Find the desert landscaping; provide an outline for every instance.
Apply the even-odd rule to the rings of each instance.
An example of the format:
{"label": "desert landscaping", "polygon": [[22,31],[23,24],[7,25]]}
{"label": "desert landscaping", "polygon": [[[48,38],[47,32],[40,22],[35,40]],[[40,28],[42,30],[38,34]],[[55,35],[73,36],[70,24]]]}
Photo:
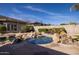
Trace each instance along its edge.
{"label": "desert landscaping", "polygon": [[0,8],[3,8],[1,9],[0,10],[0,55],[79,55],[79,22],[78,18],[79,20],[78,14],[79,16],[79,4],[74,4],[72,3],[70,4],[71,3],[57,4],[58,3],[54,4],[53,3],[47,4],[49,3],[43,4],[31,4],[31,3],[29,4],[25,3],[23,4],[19,3],[21,4],[13,3],[15,4],[11,3],[13,4],[0,4]]}
{"label": "desert landscaping", "polygon": [[[5,34],[0,34],[0,38],[4,39],[7,38],[7,40],[4,40],[4,41],[0,42],[0,49],[1,49],[1,47],[5,47],[6,45],[16,45],[14,46],[15,50],[17,49],[18,51],[17,52],[19,51],[18,48],[20,48],[25,45],[23,45],[24,43],[23,43],[25,41],[26,43],[25,44],[26,44],[26,47],[28,47],[28,46],[31,47],[31,46],[28,45],[28,46],[27,46],[27,42],[26,41],[27,41],[27,39],[29,39],[29,38],[35,38],[35,37],[39,37],[39,36],[46,36],[46,37],[51,37],[53,41],[49,43],[46,44],[38,44],[38,46],[44,47],[53,50],[59,51],[59,52],[66,53],[66,54],[71,54],[71,55],[74,55],[74,54],[79,54],[78,48],[79,49],[78,46],[79,46],[79,41],[78,40],[79,40],[79,38],[78,38],[78,33],[79,33],[78,29],[79,29],[79,26],[78,25],[63,25],[63,26],[36,26],[34,27],[35,31],[33,32],[32,30],[31,32],[23,32],[22,34],[20,31],[19,33],[5,33]],[[41,30],[39,31],[39,29],[48,29],[49,30],[54,28],[57,28],[55,30],[59,28],[65,28],[66,29],[66,32],[63,30],[61,29],[61,30],[59,30],[59,32],[56,32],[51,30],[51,31],[48,32],[44,32],[45,30]],[[15,41],[14,40],[11,41],[11,39],[9,38],[14,37],[16,38]],[[16,43],[14,43],[18,38],[20,41],[16,42]],[[28,52],[30,49],[29,48],[23,48],[23,49],[29,49],[29,50],[27,50]],[[48,51],[50,54],[53,54],[53,52],[50,52]],[[34,53],[34,51],[30,53]],[[34,44],[34,45],[37,45],[37,44]],[[41,49],[40,49],[40,52],[41,52]],[[22,45],[20,46],[20,44]],[[25,54],[27,54],[26,52]],[[26,50],[23,50],[26,51]],[[16,47],[18,47],[16,48]],[[73,49],[71,50],[71,49]],[[75,29],[75,30],[74,30]],[[71,35],[70,35],[71,34]],[[45,39],[44,40],[45,40]],[[21,42],[20,41],[21,41]],[[23,42],[22,42],[23,41]],[[19,42],[20,42],[20,43]],[[7,47],[6,47],[7,48]],[[8,48],[9,49],[9,48]],[[32,48],[33,49],[33,48]],[[35,49],[35,48],[34,48]],[[37,49],[37,48],[36,48]],[[20,49],[21,50],[21,49]]]}

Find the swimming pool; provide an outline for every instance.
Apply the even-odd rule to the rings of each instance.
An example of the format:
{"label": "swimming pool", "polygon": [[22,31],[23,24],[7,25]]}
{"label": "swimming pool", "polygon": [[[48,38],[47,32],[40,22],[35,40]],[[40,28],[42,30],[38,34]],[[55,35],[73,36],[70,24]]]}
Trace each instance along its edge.
{"label": "swimming pool", "polygon": [[34,44],[44,44],[51,43],[53,41],[52,38],[44,36],[40,36],[37,38],[30,38],[26,41],[29,43]]}

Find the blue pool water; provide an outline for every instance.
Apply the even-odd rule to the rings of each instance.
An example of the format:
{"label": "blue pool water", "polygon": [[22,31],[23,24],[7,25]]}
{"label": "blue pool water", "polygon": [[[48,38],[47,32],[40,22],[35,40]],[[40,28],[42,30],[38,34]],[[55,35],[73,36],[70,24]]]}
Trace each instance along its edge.
{"label": "blue pool water", "polygon": [[52,38],[43,36],[41,36],[37,38],[31,38],[27,40],[28,43],[35,44],[45,44],[49,43],[53,41]]}

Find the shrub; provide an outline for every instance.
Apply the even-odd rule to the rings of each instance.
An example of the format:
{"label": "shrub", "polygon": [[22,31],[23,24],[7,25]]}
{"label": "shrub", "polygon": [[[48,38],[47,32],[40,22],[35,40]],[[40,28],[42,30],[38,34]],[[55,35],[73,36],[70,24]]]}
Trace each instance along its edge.
{"label": "shrub", "polygon": [[60,31],[64,31],[66,33],[68,32],[64,29],[66,28],[61,27],[63,28],[60,28]]}
{"label": "shrub", "polygon": [[34,27],[32,26],[26,25],[22,27],[21,30],[23,32],[29,32],[33,31],[34,33]]}
{"label": "shrub", "polygon": [[0,33],[5,33],[6,31],[6,26],[2,25],[0,25]]}
{"label": "shrub", "polygon": [[59,35],[61,31],[63,31],[67,33],[65,29],[66,28],[56,28],[48,29],[44,28],[42,29],[38,29],[39,32],[51,33],[59,33]]}
{"label": "shrub", "polygon": [[68,25],[64,23],[61,23],[63,24],[59,24],[62,25]]}
{"label": "shrub", "polygon": [[59,35],[61,31],[64,31],[66,33],[68,32],[64,29],[66,28],[54,28],[53,27],[52,32],[57,33],[59,33]]}
{"label": "shrub", "polygon": [[38,29],[39,32],[43,32],[47,33],[48,31],[48,29]]}

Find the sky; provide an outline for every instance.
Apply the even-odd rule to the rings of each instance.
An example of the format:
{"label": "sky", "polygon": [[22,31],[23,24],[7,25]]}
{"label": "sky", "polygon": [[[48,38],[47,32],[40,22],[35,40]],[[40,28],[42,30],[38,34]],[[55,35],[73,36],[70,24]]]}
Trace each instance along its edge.
{"label": "sky", "polygon": [[29,22],[36,22],[34,21],[42,22],[48,24],[59,24],[64,23],[75,22],[79,23],[79,11],[75,11],[70,9],[72,7],[73,3],[34,3],[36,4],[32,3],[3,3],[5,4],[0,4],[0,15],[2,15],[17,19]]}

